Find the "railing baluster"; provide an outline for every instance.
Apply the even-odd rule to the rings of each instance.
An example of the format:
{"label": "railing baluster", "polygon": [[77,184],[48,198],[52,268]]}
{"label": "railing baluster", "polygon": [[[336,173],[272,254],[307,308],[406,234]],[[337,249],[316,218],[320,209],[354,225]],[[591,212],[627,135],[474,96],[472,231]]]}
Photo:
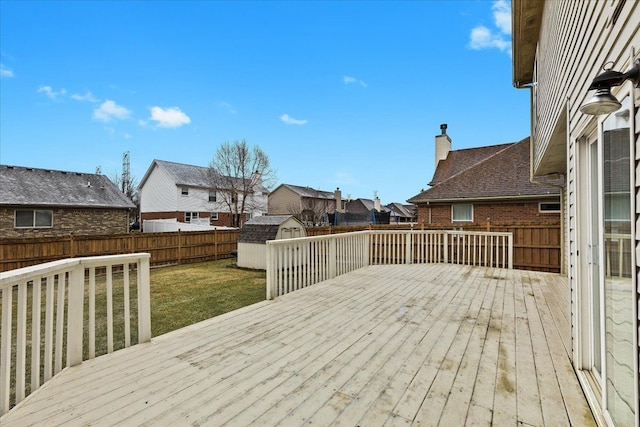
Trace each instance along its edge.
{"label": "railing baluster", "polygon": [[125,347],[131,347],[130,315],[130,297],[129,292],[130,290],[129,265],[128,263],[124,263],[122,267],[123,269],[123,295],[124,315],[124,319]]}
{"label": "railing baluster", "polygon": [[28,282],[25,281],[18,286],[17,311],[16,346],[16,385],[15,389],[16,395],[16,399],[19,401],[23,400],[25,396],[26,382],[26,330],[27,308],[27,298]]}
{"label": "railing baluster", "polygon": [[56,337],[55,344],[54,367],[54,375],[61,371],[62,367],[62,358],[63,340],[64,332],[63,327],[64,323],[65,293],[65,286],[66,272],[61,272],[58,276],[57,308],[56,313],[56,329],[55,333]]}
{"label": "railing baluster", "polygon": [[96,296],[95,271],[95,267],[90,267],[89,272],[89,301],[88,308],[89,312],[88,325],[88,341],[89,359],[95,358],[95,352],[96,312],[96,302],[95,300]]}
{"label": "railing baluster", "polygon": [[32,349],[31,354],[31,391],[40,387],[40,371],[41,329],[41,287],[42,277],[38,276],[33,282],[32,299],[32,336],[31,345]]}
{"label": "railing baluster", "polygon": [[112,354],[114,345],[113,330],[113,279],[112,264],[107,265],[106,272],[106,294],[107,314],[107,352]]}
{"label": "railing baluster", "polygon": [[44,367],[44,382],[48,381],[53,375],[52,369],[53,365],[53,347],[54,325],[54,294],[55,276],[52,275],[47,278],[46,284],[45,305],[45,351],[44,356],[45,360]]}

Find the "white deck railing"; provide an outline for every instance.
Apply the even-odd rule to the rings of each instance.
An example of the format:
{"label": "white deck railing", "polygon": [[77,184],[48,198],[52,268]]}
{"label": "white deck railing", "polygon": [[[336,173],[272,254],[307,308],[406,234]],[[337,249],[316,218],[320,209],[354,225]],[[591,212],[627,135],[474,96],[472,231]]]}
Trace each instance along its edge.
{"label": "white deck railing", "polygon": [[272,299],[276,297],[369,265],[407,264],[422,263],[446,263],[504,268],[513,268],[513,233],[433,230],[404,230],[382,231],[371,230],[367,231],[303,238],[267,241],[267,298]]}
{"label": "white deck railing", "polygon": [[[12,404],[16,404],[63,369],[63,356],[66,349],[66,366],[78,365],[85,359],[94,358],[96,353],[96,269],[105,287],[107,354],[114,351],[114,288],[113,274],[115,270],[122,275],[122,308],[124,320],[124,347],[131,346],[131,304],[129,272],[135,264],[137,273],[135,302],[137,306],[137,343],[148,342],[151,337],[149,271],[149,253],[68,259],[0,273],[0,288],[2,298],[0,340],[0,415],[6,413]],[[82,344],[86,328],[87,348]],[[86,303],[88,314],[83,312]]]}

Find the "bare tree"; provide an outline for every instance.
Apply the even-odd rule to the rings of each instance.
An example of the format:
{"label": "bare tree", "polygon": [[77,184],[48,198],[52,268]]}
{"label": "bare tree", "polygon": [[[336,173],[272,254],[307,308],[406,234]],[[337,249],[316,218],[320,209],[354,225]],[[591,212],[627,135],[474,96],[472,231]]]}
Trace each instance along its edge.
{"label": "bare tree", "polygon": [[276,178],[275,171],[271,166],[269,158],[263,150],[256,146],[250,147],[244,139],[241,141],[225,142],[217,150],[215,156],[210,163],[210,178],[220,200],[225,203],[231,212],[232,226],[241,227],[243,223],[242,214],[257,207],[256,202],[252,195],[257,191],[268,188]]}
{"label": "bare tree", "polygon": [[288,212],[294,216],[306,225],[315,226],[323,224],[325,220],[325,214],[329,213],[330,205],[329,201],[320,190],[308,188],[308,191],[312,193],[312,197],[302,197],[299,201],[291,203],[287,207]]}

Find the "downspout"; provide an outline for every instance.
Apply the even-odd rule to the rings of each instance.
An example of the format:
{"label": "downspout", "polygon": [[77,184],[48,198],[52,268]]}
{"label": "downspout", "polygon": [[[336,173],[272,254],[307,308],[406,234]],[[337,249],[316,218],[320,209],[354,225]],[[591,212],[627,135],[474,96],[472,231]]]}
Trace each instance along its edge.
{"label": "downspout", "polygon": [[562,184],[558,184],[542,181],[538,181],[534,175],[534,141],[533,117],[534,113],[533,108],[533,89],[536,83],[526,84],[520,84],[519,82],[513,86],[517,89],[529,89],[530,95],[530,166],[530,182],[534,184],[554,186],[560,189],[560,204],[561,208],[560,227],[560,258],[561,262],[560,269],[560,274],[566,274],[565,261],[565,198],[564,191],[566,187],[566,178],[565,174],[558,174],[563,177]]}

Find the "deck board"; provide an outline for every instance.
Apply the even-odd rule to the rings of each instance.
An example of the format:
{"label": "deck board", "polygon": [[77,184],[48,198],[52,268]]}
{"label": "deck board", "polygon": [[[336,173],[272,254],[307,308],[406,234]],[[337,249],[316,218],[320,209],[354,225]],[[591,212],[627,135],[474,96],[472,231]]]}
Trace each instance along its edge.
{"label": "deck board", "polygon": [[402,425],[595,425],[566,352],[567,317],[559,313],[552,286],[566,286],[563,276],[545,273],[451,265],[399,265],[367,267],[325,282],[154,338],[151,343],[136,346],[66,369],[0,419],[2,426],[51,425],[301,425],[305,424],[351,426]]}

